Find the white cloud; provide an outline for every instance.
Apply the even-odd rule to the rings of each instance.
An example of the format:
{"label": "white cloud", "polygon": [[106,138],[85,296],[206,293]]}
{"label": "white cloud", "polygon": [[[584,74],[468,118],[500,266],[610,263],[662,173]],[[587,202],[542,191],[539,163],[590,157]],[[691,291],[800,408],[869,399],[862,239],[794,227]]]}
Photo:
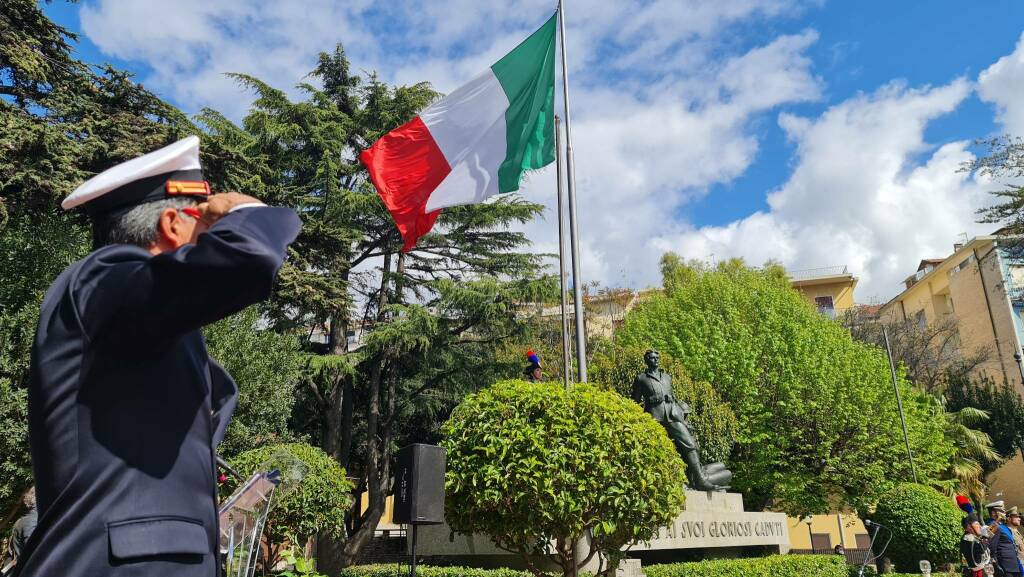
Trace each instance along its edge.
{"label": "white cloud", "polygon": [[1024,101],[1020,98],[1024,91],[1024,34],[1022,34],[1013,52],[1001,58],[981,73],[978,80],[978,93],[982,100],[995,104],[997,111],[997,119],[1002,125],[1004,131],[1017,136],[1024,136]]}
{"label": "white cloud", "polygon": [[[802,53],[818,36],[811,31],[793,36],[782,36],[769,44],[723,62],[701,83],[689,78],[667,83],[631,95],[612,90],[582,90],[576,95],[574,132],[581,238],[584,251],[583,278],[603,283],[645,285],[659,282],[657,262],[664,250],[662,239],[683,233],[685,225],[672,216],[684,203],[716,183],[726,182],[743,173],[755,159],[759,142],[747,131],[750,120],[760,113],[786,103],[817,99],[822,83],[810,73],[810,62]],[[525,197],[548,206],[551,218],[528,226],[531,238],[540,239],[552,252],[556,251],[553,188],[553,177],[532,179],[524,189]]]}
{"label": "white cloud", "polygon": [[911,89],[894,82],[869,95],[859,95],[832,107],[815,120],[781,113],[779,123],[797,147],[797,162],[789,181],[768,196],[769,211],[756,213],[726,226],[696,228],[674,238],[664,237],[661,246],[690,256],[743,257],[757,265],[772,258],[794,269],[846,264],[861,278],[857,298],[888,298],[899,292],[899,282],[914,270],[920,258],[948,256],[958,233],[976,234],[986,232],[986,227],[975,223],[974,211],[986,201],[989,184],[958,170],[962,163],[972,158],[967,142],[950,142],[935,149],[924,141],[924,131],[931,121],[954,110],[970,93],[970,83],[961,78],[945,86]]}
{"label": "white cloud", "polygon": [[[784,104],[818,99],[822,87],[805,52],[818,38],[814,30],[770,39],[762,46],[744,51],[730,28],[742,24],[755,24],[800,13],[804,0],[657,0],[641,3],[608,1],[568,2],[569,52],[574,90],[574,127],[585,279],[614,284],[656,283],[660,239],[686,230],[672,213],[713,184],[727,182],[743,173],[756,157],[759,144],[749,125],[760,115]],[[378,71],[384,79],[405,84],[428,79],[441,91],[451,90],[498,59],[537,26],[554,9],[551,0],[525,0],[516,4],[459,0],[445,2],[309,0],[298,11],[295,4],[257,0],[182,0],[171,4],[160,0],[95,0],[81,9],[83,31],[106,54],[149,65],[146,85],[191,111],[207,105],[238,119],[252,99],[222,74],[227,71],[250,73],[287,90],[314,66],[316,53],[343,41],[355,67]],[[522,194],[549,207],[547,218],[526,227],[540,250],[555,251],[554,167],[530,175]]]}
{"label": "white cloud", "polygon": [[158,0],[101,0],[81,6],[80,15],[83,32],[106,54],[147,65],[152,71],[141,79],[150,89],[172,99],[187,111],[196,112],[203,107],[212,107],[234,118],[241,118],[253,95],[244,93],[234,81],[223,75],[228,72],[252,74],[279,88],[291,91],[314,66],[317,52],[330,49],[342,39],[357,47],[371,45],[365,27],[359,25],[358,17],[372,2],[365,0],[338,2],[331,0],[306,0],[301,4],[268,0],[177,0],[173,2]]}

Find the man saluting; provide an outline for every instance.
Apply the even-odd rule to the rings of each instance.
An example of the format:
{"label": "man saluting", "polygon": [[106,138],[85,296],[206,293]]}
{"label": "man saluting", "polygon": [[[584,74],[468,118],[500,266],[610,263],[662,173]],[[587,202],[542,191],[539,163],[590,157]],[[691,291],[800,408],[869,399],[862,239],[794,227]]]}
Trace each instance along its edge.
{"label": "man saluting", "polygon": [[64,209],[83,208],[92,220],[96,250],[64,271],[45,294],[33,348],[29,394],[29,427],[38,503],[38,524],[16,569],[20,577],[214,576],[219,573],[214,446],[222,439],[236,401],[236,387],[228,374],[209,357],[199,328],[268,297],[275,277],[301,224],[291,209],[267,207],[254,198],[237,193],[211,194],[199,162],[199,139],[193,136],[105,171],[80,186],[62,203]]}

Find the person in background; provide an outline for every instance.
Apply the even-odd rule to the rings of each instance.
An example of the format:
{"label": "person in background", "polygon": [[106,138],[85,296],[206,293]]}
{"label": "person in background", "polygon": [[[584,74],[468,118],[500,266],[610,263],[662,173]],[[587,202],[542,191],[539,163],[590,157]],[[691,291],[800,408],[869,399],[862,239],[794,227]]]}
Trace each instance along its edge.
{"label": "person in background", "polygon": [[0,575],[7,575],[14,568],[38,522],[38,515],[36,507],[35,487],[31,487],[23,497],[23,503],[28,510],[26,514],[17,520],[13,525],[4,556],[0,564]]}
{"label": "person in background", "polygon": [[988,546],[991,554],[996,576],[1017,577],[1024,573],[1024,568],[1018,555],[1017,545],[1012,532],[1006,522],[1004,503],[1000,500],[986,506],[993,521],[989,524],[990,536]]}
{"label": "person in background", "polygon": [[532,350],[528,350],[527,353],[528,365],[523,371],[525,379],[530,382],[542,382],[542,371],[539,358]]}
{"label": "person in background", "polygon": [[1013,535],[1017,549],[1018,559],[1024,563],[1024,535],[1021,531],[1022,523],[1022,518],[1017,506],[1013,506],[1007,512],[1007,525]]}
{"label": "person in background", "polygon": [[998,533],[999,522],[1003,520],[1005,516],[1005,505],[1003,500],[997,500],[986,505],[987,517],[983,529],[983,536],[990,538],[994,536]]}
{"label": "person in background", "polygon": [[973,514],[969,514],[962,521],[964,533],[960,543],[960,551],[965,561],[962,577],[984,577],[991,572],[991,555],[989,550],[983,542],[981,536],[982,526],[978,518]]}

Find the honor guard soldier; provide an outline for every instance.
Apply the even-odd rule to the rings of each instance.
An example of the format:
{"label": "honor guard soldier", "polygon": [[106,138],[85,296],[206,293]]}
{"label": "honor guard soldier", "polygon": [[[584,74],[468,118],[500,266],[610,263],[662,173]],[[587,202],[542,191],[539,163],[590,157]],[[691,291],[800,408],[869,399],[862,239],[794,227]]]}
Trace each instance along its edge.
{"label": "honor guard soldier", "polygon": [[237,193],[211,194],[199,161],[199,139],[193,136],[104,171],[81,185],[62,204],[64,209],[85,209],[92,223],[95,251],[66,269],[45,294],[33,347],[29,391],[29,431],[37,492],[38,524],[14,572],[21,577],[215,577],[219,570],[215,446],[223,438],[238,392],[230,376],[208,356],[200,328],[268,297],[287,248],[300,232],[300,220],[291,209],[264,206],[256,199]]}

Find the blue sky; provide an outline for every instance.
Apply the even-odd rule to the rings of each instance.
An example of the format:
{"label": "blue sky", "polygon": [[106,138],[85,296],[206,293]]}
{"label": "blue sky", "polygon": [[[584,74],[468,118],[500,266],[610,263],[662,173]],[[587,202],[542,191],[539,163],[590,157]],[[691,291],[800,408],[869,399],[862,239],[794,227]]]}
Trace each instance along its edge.
{"label": "blue sky", "polygon": [[[923,2],[763,0],[652,0],[640,2],[568,0],[569,48],[585,280],[638,287],[658,283],[657,258],[667,249],[698,260],[742,256],[755,265],[772,258],[793,269],[845,264],[859,277],[858,300],[888,299],[921,258],[948,255],[957,235],[988,232],[972,215],[998,184],[956,170],[976,153],[971,140],[1004,131],[1024,135],[1024,104],[1015,104],[1024,88],[1024,4],[1009,0],[988,1],[983,8],[951,0]],[[289,91],[314,64],[317,53],[343,41],[356,68],[375,71],[391,82],[428,81],[447,92],[486,68],[548,17],[555,4],[545,0],[493,3],[465,0],[434,1],[308,0],[289,4],[263,0],[84,0],[78,4],[56,2],[43,6],[50,17],[80,35],[77,51],[88,62],[109,62],[135,72],[142,83],[190,113],[208,105],[240,120],[251,98],[223,76],[222,72],[247,71]],[[553,169],[532,175],[523,188],[524,196],[553,207]],[[556,251],[552,216],[526,227],[540,250]]]}

